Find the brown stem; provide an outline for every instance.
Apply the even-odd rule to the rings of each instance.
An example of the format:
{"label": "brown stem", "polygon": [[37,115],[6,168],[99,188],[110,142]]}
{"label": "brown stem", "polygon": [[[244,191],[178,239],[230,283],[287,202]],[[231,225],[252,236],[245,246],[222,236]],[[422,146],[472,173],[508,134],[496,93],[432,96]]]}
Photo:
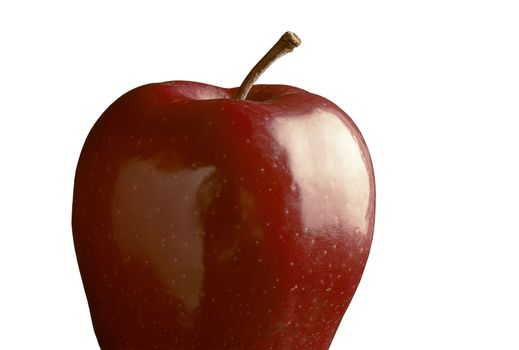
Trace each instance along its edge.
{"label": "brown stem", "polygon": [[291,32],[287,31],[265,55],[252,69],[246,77],[240,87],[237,94],[236,98],[240,100],[245,100],[252,86],[263,72],[275,61],[282,56],[292,51],[295,47],[299,46],[301,42],[298,36]]}

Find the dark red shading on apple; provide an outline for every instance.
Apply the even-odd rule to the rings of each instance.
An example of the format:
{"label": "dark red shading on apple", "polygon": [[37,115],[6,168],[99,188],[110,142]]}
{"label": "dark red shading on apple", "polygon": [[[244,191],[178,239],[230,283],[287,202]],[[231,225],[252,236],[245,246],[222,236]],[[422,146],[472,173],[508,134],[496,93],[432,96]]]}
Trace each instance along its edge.
{"label": "dark red shading on apple", "polygon": [[368,257],[374,226],[375,190],[373,170],[368,150],[359,130],[343,111],[327,99],[294,87],[279,85],[253,85],[244,100],[236,99],[237,91],[194,82],[176,81],[145,85],[128,92],[111,105],[95,124],[84,145],[76,172],[73,207],[73,229],[76,252],[97,338],[102,349],[174,349],[321,350],[328,349],[339,323],[355,292]]}

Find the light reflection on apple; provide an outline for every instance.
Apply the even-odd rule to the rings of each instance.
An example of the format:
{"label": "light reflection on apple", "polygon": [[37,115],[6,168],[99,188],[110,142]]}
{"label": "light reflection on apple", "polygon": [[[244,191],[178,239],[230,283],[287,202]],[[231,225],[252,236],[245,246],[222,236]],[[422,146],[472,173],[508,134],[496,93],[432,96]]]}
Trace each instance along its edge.
{"label": "light reflection on apple", "polygon": [[113,222],[116,240],[122,251],[151,267],[175,297],[183,303],[186,312],[191,312],[199,306],[204,274],[203,228],[197,210],[197,192],[201,183],[214,172],[214,168],[208,166],[192,170],[182,169],[172,173],[164,172],[143,160],[134,160],[125,164],[121,170],[114,189]]}
{"label": "light reflection on apple", "polygon": [[[369,205],[371,196],[369,183],[370,179],[367,164],[358,151],[359,142],[337,115],[317,109],[314,113],[303,117],[277,118],[272,121],[273,133],[288,155],[293,178],[296,186],[300,191],[302,216],[306,228],[311,231],[317,230],[330,223],[345,225],[353,232],[363,235],[368,232],[370,209]],[[329,182],[322,182],[322,174],[326,174]]]}

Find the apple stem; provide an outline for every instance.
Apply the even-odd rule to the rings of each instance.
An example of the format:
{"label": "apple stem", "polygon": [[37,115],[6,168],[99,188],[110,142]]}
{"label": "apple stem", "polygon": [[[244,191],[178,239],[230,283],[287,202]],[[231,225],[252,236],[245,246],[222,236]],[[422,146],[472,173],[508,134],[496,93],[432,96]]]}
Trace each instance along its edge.
{"label": "apple stem", "polygon": [[287,53],[291,52],[296,47],[300,45],[301,41],[297,35],[289,31],[288,30],[251,70],[244,80],[239,89],[236,98],[240,100],[245,100],[249,92],[253,85],[262,73],[273,63],[279,58]]}

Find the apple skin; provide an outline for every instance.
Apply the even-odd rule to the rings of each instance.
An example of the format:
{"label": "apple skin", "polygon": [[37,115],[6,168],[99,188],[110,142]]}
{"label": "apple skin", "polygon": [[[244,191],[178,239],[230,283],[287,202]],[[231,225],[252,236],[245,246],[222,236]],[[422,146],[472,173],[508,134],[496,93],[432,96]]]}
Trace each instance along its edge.
{"label": "apple skin", "polygon": [[128,92],[112,104],[97,121],[87,138],[76,170],[72,220],[74,243],[96,335],[102,349],[170,350],[174,349],[323,350],[328,348],[361,278],[368,256],[373,234],[375,211],[375,183],[370,155],[360,131],[343,111],[327,99],[294,87],[279,85],[254,85],[246,101],[233,99],[237,91],[194,82],[175,81],[141,86]]}

